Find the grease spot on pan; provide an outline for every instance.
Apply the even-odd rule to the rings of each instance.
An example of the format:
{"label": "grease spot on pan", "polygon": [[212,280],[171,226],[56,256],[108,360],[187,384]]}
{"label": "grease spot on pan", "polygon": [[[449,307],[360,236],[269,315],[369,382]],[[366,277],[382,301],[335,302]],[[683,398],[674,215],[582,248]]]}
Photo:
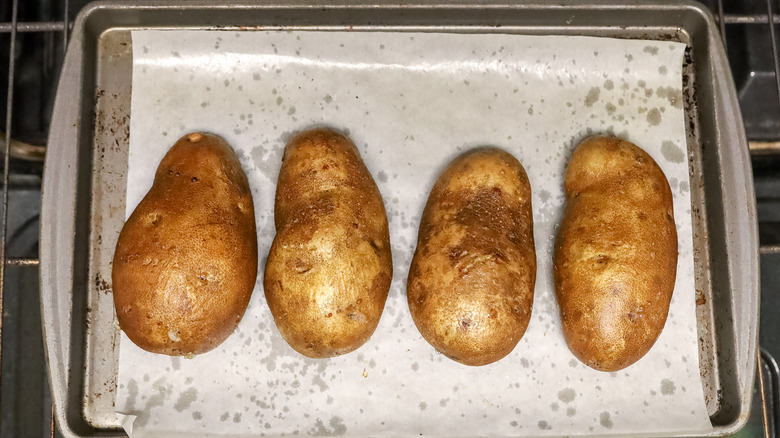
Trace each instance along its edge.
{"label": "grease spot on pan", "polygon": [[599,421],[600,425],[608,429],[610,429],[613,427],[613,423],[611,419],[610,414],[607,412],[602,412],[599,417]]}
{"label": "grease spot on pan", "polygon": [[[677,146],[674,142],[668,140],[662,141],[661,152],[665,159],[671,162],[676,163],[681,163],[684,161],[685,155],[681,148]],[[648,113],[648,117],[651,115]]]}
{"label": "grease spot on pan", "polygon": [[676,387],[674,383],[671,380],[667,379],[663,379],[661,382],[661,394],[666,395],[672,395],[675,393]]}
{"label": "grease spot on pan", "polygon": [[337,416],[333,416],[329,421],[329,427],[326,427],[323,421],[319,418],[315,421],[315,425],[309,432],[310,435],[319,436],[341,436],[346,434],[347,428],[342,419]]}
{"label": "grease spot on pan", "polygon": [[174,409],[180,412],[190,407],[191,403],[195,401],[197,397],[198,392],[196,388],[190,387],[181,393],[178,398],[174,405]]}
{"label": "grease spot on pan", "polygon": [[662,119],[661,113],[658,108],[654,108],[650,110],[649,110],[646,117],[648,123],[653,126],[657,126],[661,123],[661,119]]}
{"label": "grease spot on pan", "polygon": [[560,400],[565,403],[569,403],[573,401],[576,397],[576,392],[574,389],[570,388],[566,388],[560,391],[559,391],[557,395],[559,400]]}
{"label": "grease spot on pan", "polygon": [[600,93],[600,89],[596,87],[592,87],[587,94],[585,98],[585,105],[588,107],[592,107],[594,103],[598,101]]}

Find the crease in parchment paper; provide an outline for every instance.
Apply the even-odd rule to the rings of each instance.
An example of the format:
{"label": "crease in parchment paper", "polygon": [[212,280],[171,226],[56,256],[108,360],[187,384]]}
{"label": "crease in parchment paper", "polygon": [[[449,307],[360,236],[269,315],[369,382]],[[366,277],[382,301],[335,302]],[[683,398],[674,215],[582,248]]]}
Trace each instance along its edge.
{"label": "crease in parchment paper", "polygon": [[[127,203],[128,216],[149,188],[157,165],[169,147],[186,132],[207,131],[223,136],[237,151],[253,191],[258,231],[260,273],[247,313],[234,334],[216,350],[190,359],[144,353],[122,333],[116,410],[134,416],[132,436],[245,436],[256,435],[381,436],[412,435],[457,436],[652,435],[702,432],[711,428],[704,401],[698,361],[687,143],[681,92],[683,43],[562,36],[380,32],[293,31],[147,31],[132,31],[133,68]],[[619,372],[601,373],[584,366],[568,350],[562,336],[552,280],[552,249],[564,202],[562,176],[572,150],[586,135],[616,133],[644,148],[661,166],[672,186],[679,243],[678,271],[671,309],[664,331],[651,351],[637,363]],[[293,134],[320,124],[343,130],[356,143],[384,198],[390,224],[394,275],[385,311],[373,337],[357,351],[336,358],[317,360],[301,357],[286,344],[275,327],[262,290],[263,263],[274,235],[273,200],[283,147]],[[404,288],[422,210],[434,180],[451,159],[470,148],[489,144],[510,151],[524,165],[531,183],[538,271],[533,310],[529,329],[513,352],[501,361],[476,369],[444,358],[422,339],[409,314]]]}

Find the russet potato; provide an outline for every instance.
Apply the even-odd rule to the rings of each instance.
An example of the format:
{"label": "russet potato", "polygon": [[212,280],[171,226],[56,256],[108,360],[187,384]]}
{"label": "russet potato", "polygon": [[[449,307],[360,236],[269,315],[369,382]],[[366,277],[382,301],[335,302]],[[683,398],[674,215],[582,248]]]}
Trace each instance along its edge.
{"label": "russet potato", "polygon": [[664,327],[675,283],[678,253],[672,194],[666,177],[654,160],[644,151],[630,142],[614,137],[591,137],[577,146],[569,163],[565,177],[566,208],[556,241],[554,260],[554,278],[564,337],[572,353],[588,366],[601,371],[616,371],[633,364],[649,351]]}
{"label": "russet potato", "polygon": [[314,358],[332,357],[353,351],[365,343],[376,329],[385,304],[392,277],[392,263],[387,216],[379,190],[363,162],[357,149],[349,138],[331,129],[321,128],[303,132],[292,139],[285,148],[277,187],[274,212],[276,233],[265,267],[264,285],[266,298],[280,333],[293,349],[306,356]]}
{"label": "russet potato", "polygon": [[114,303],[120,327],[135,344],[150,352],[172,355],[189,355],[207,352],[220,344],[233,332],[246,310],[257,277],[257,241],[253,202],[247,179],[233,150],[226,142],[217,136],[203,133],[193,133],[183,137],[174,144],[159,164],[152,187],[127,220],[120,234],[113,261],[112,275]]}
{"label": "russet potato", "polygon": [[530,184],[524,168],[512,155],[496,148],[481,148],[466,153],[455,159],[439,177],[430,194],[421,219],[417,245],[407,281],[407,298],[412,317],[422,336],[437,350],[455,361],[472,366],[484,365],[499,360],[511,352],[522,337],[529,323],[533,301],[536,271]]}

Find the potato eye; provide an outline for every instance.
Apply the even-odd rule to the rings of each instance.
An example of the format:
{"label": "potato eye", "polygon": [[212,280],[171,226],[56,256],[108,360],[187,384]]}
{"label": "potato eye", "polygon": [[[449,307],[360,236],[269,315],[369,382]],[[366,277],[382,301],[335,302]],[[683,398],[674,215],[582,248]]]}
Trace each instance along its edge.
{"label": "potato eye", "polygon": [[147,216],[146,220],[148,224],[154,226],[158,225],[161,220],[161,214],[154,212],[156,213],[152,213]]}

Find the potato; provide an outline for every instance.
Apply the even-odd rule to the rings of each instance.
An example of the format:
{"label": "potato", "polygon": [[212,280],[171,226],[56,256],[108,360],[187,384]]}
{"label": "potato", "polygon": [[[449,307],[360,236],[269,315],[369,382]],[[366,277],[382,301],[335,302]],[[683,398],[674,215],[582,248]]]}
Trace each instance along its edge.
{"label": "potato", "polygon": [[257,241],[253,202],[247,179],[235,154],[229,145],[219,137],[203,133],[193,133],[180,138],[159,163],[152,187],[126,222],[120,234],[113,261],[112,277],[114,302],[120,327],[135,344],[147,351],[170,355],[189,355],[207,352],[220,344],[233,332],[246,310],[257,277]]}
{"label": "potato", "polygon": [[466,153],[455,159],[437,180],[430,194],[421,219],[417,244],[407,283],[407,299],[413,319],[423,337],[440,352],[457,362],[474,366],[483,365],[499,360],[511,352],[522,337],[529,323],[533,301],[536,271],[530,184],[523,167],[512,155],[495,148],[481,148]]}
{"label": "potato", "polygon": [[677,238],[673,212],[673,200],[669,185],[661,169],[646,152],[629,142],[615,137],[592,137],[582,142],[574,151],[565,176],[566,209],[557,237],[554,258],[554,275],[557,300],[561,311],[563,334],[572,353],[588,366],[601,371],[617,371],[634,363],[649,351],[664,327],[674,287],[677,263]]}
{"label": "potato", "polygon": [[365,343],[375,330],[383,310],[392,278],[392,263],[387,216],[379,190],[364,164],[356,147],[347,137],[331,129],[320,128],[301,133],[291,140],[285,148],[278,182],[275,203],[276,234],[266,263],[264,284],[267,301],[281,335],[297,352],[312,358],[332,357],[353,351]]}

